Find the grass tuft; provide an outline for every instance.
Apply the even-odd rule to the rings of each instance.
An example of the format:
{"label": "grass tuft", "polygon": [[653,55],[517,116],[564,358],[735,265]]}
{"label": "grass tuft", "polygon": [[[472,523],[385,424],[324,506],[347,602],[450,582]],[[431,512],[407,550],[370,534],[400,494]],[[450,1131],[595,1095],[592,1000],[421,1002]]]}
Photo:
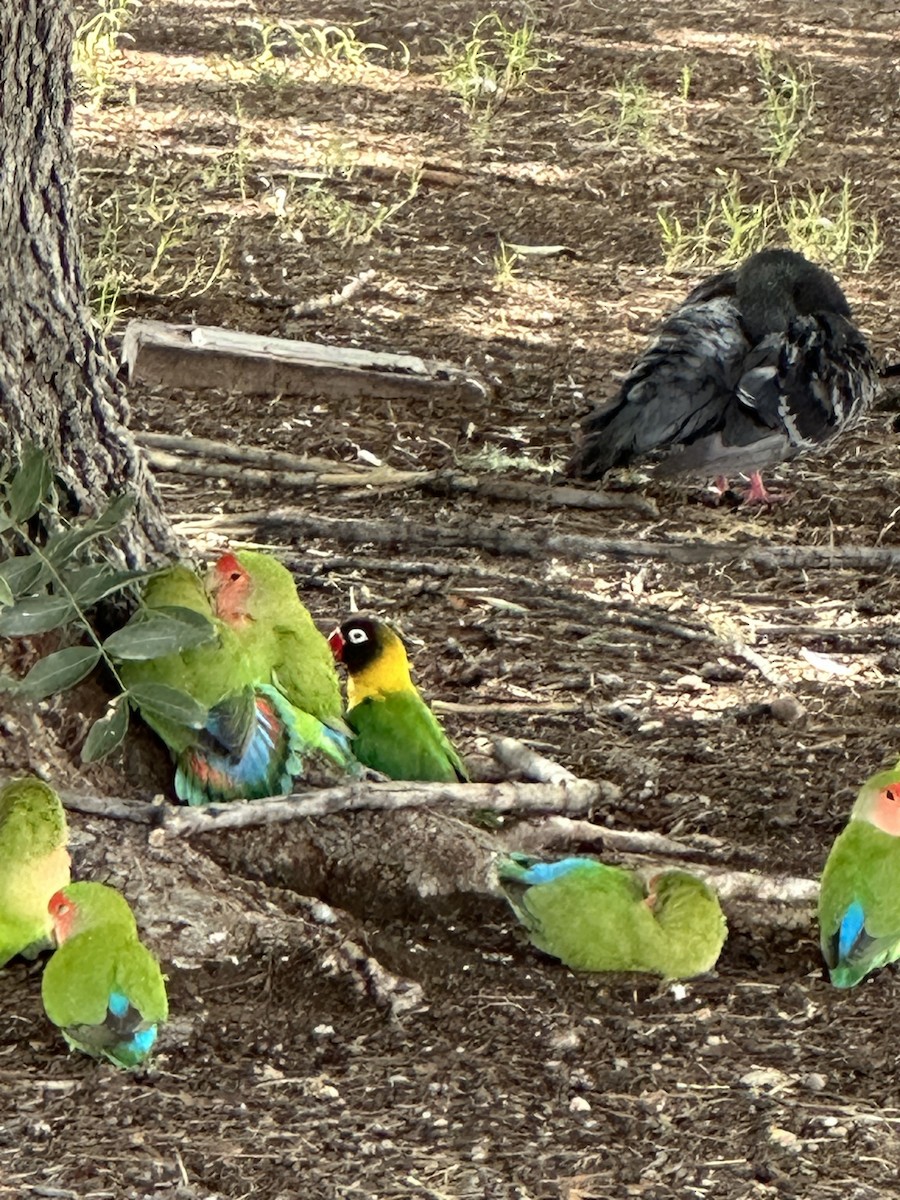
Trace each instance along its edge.
{"label": "grass tuft", "polygon": [[761,46],[758,50],[759,77],[763,90],[763,147],[773,164],[779,168],[786,165],[810,130],[815,109],[815,80],[810,68],[805,65],[798,69],[788,63],[776,63],[770,50]]}
{"label": "grass tuft", "polygon": [[469,39],[445,45],[439,76],[446,87],[460,98],[464,109],[470,117],[481,117],[488,120],[493,113],[512,93],[522,90],[531,75],[547,68],[554,56],[539,47],[535,27],[527,22],[519,27],[507,26],[497,13],[489,13],[475,22]]}
{"label": "grass tuft", "polygon": [[745,199],[740,179],[735,173],[702,211],[686,222],[664,209],[657,212],[667,269],[732,264],[771,244],[786,240],[792,248],[812,259],[838,268],[850,265],[868,271],[882,249],[877,219],[859,217],[850,179],[843,179],[839,190],[806,188],[805,192],[791,191],[782,197],[776,192],[755,201]]}
{"label": "grass tuft", "polygon": [[102,104],[116,76],[120,42],[131,39],[127,30],[141,5],[141,0],[99,0],[98,10],[77,28],[73,46],[73,67],[77,81],[90,103],[98,107]]}

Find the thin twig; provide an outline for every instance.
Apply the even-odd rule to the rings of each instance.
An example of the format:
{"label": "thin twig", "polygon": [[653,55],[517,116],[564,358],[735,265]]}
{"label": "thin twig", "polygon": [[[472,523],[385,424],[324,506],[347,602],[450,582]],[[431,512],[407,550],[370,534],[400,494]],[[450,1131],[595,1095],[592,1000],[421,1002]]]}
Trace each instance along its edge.
{"label": "thin twig", "polygon": [[157,470],[205,478],[228,479],[269,490],[288,489],[306,491],[321,487],[343,487],[360,486],[396,490],[419,488],[441,495],[464,494],[536,504],[542,508],[571,507],[589,510],[627,510],[650,518],[659,515],[655,503],[643,497],[627,493],[610,493],[567,486],[555,487],[539,483],[480,476],[449,470],[398,470],[385,466],[371,467],[333,462],[252,448],[244,448],[210,439],[181,437],[145,432],[135,439],[148,450],[148,462]]}
{"label": "thin twig", "polygon": [[353,278],[340,290],[330,293],[325,293],[301,303],[293,305],[290,310],[290,315],[298,317],[313,316],[344,305],[367,288],[370,283],[376,278],[377,272],[373,269],[366,269]]}
{"label": "thin twig", "polygon": [[679,859],[717,858],[722,856],[723,843],[709,837],[699,836],[692,841],[677,840],[651,831],[625,830],[598,825],[590,821],[554,814],[536,822],[529,821],[518,824],[505,837],[510,848],[538,854],[551,850],[557,850],[575,845],[582,847],[591,846],[600,851],[614,851],[619,854],[658,855]]}

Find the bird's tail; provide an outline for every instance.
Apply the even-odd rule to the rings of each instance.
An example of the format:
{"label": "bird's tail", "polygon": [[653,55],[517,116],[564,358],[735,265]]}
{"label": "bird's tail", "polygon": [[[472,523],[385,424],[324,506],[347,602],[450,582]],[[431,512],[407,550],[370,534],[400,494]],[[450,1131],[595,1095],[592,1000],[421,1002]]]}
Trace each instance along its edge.
{"label": "bird's tail", "polygon": [[625,419],[617,420],[624,408],[620,398],[616,398],[589,413],[582,421],[579,443],[566,465],[565,472],[568,476],[592,480],[600,479],[613,467],[627,464],[636,454],[634,431]]}
{"label": "bird's tail", "polygon": [[192,806],[237,799],[253,799],[290,793],[296,783],[326,786],[349,776],[358,777],[362,771],[350,748],[349,738],[343,731],[323,724],[315,717],[294,707],[275,686],[241,689],[210,709],[205,727],[195,742],[178,757],[175,786],[178,797]]}
{"label": "bird's tail", "polygon": [[264,686],[244,688],[232,694],[210,709],[206,725],[195,742],[178,756],[175,787],[178,798],[192,805],[239,799],[252,799],[288,793],[294,779],[302,770],[304,742],[297,725],[294,709],[276,688]]}

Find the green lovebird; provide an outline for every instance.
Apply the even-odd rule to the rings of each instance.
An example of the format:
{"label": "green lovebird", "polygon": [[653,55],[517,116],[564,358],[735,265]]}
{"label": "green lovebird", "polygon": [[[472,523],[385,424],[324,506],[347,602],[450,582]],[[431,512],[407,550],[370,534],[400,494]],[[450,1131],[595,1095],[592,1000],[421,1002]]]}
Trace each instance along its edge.
{"label": "green lovebird", "polygon": [[534,945],[576,971],[648,972],[670,979],[685,979],[708,972],[715,966],[728,932],[716,892],[704,882],[688,872],[672,869],[654,877],[647,889],[633,872],[583,857],[571,857],[555,862],[543,862],[515,852],[499,860],[497,868],[500,884]]}
{"label": "green lovebird", "polygon": [[157,1039],[158,1026],[168,1018],[168,1004],[164,978],[155,957],[140,943],[133,914],[124,897],[114,889],[100,883],[75,883],[58,891],[50,900],[49,909],[58,946],[42,974],[42,999],[48,1019],[60,1028],[69,1046],[96,1057],[105,1057],[121,1067],[133,1067],[144,1061]]}
{"label": "green lovebird", "polygon": [[355,617],[346,621],[328,638],[335,657],[348,669],[348,702],[346,721],[354,733],[353,752],[360,762],[392,779],[446,782],[469,780],[463,761],[413,683],[407,654],[402,640],[386,623],[367,618]]}
{"label": "green lovebird", "polygon": [[818,909],[821,950],[833,984],[841,988],[851,988],[870,972],[900,957],[900,762],[891,769],[874,774],[860,789],[847,825],[834,842],[822,873]]}
{"label": "green lovebird", "polygon": [[223,554],[209,574],[207,582],[213,596],[216,615],[233,631],[250,661],[256,682],[274,685],[294,706],[324,722],[340,723],[342,708],[339,682],[328,644],[299,598],[294,580],[289,571],[271,555],[256,550]]}
{"label": "green lovebird", "polygon": [[193,648],[151,660],[122,662],[119,671],[127,687],[160,683],[187,693],[208,712],[201,729],[163,716],[146,705],[140,710],[144,719],[166,743],[176,763],[175,789],[179,799],[193,805],[236,799],[252,799],[291,792],[295,780],[331,783],[358,768],[345,735],[324,726],[314,715],[298,710],[271,681],[271,673],[260,679],[236,631],[215,616],[202,579],[185,566],[174,566],[149,580],[143,596],[144,607],[153,612],[173,607],[188,608],[209,618],[215,630],[215,638]]}
{"label": "green lovebird", "polygon": [[0,968],[18,953],[32,957],[51,944],[52,923],[47,908],[50,897],[70,880],[70,858],[67,848],[67,823],[62,805],[55,791],[37,778],[31,776],[13,780],[0,789]]}

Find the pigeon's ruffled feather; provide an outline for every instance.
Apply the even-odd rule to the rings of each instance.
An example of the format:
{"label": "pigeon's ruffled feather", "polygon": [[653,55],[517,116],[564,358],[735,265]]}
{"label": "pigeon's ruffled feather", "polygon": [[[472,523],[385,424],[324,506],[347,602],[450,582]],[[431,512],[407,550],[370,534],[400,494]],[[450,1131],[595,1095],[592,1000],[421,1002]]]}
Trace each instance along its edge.
{"label": "pigeon's ruffled feather", "polygon": [[601,478],[609,469],[654,455],[665,456],[659,472],[710,477],[735,472],[752,473],[826,444],[865,413],[878,391],[877,367],[864,339],[853,324],[845,296],[831,275],[792,251],[768,250],[750,257],[741,267],[705,279],[664,321],[654,341],[634,364],[615,399],[585,417],[581,444],[567,466],[570,474],[590,479]]}

